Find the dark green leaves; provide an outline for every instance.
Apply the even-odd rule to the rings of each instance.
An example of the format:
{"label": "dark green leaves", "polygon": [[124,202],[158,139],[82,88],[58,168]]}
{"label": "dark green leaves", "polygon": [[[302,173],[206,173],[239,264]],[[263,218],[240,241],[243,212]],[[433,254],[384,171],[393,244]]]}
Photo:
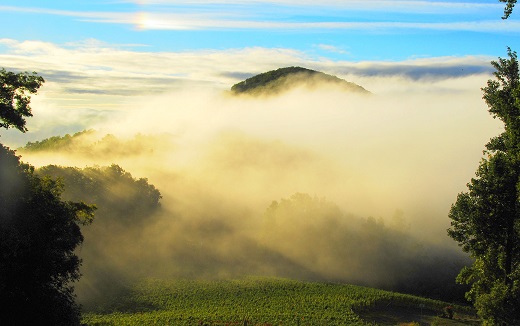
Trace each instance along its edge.
{"label": "dark green leaves", "polygon": [[26,72],[20,73],[13,73],[1,68],[0,73],[0,127],[8,129],[13,127],[23,132],[27,131],[25,118],[32,116],[30,104],[30,94],[35,94],[44,81],[43,77],[39,76],[34,72],[30,74]]}
{"label": "dark green leaves", "polygon": [[79,325],[79,308],[76,304],[71,283],[79,279],[79,268],[81,261],[75,253],[76,248],[83,240],[80,225],[91,221],[95,207],[79,202],[68,202],[61,199],[63,188],[60,182],[50,178],[36,176],[31,166],[21,163],[12,151],[0,144],[0,305],[5,313],[0,314],[0,325]]}
{"label": "dark green leaves", "polygon": [[[473,285],[466,296],[474,303],[480,316],[487,324],[515,324],[520,318],[520,291],[518,285],[520,281],[520,101],[520,86],[519,67],[516,53],[508,48],[508,59],[500,59],[491,63],[496,69],[495,76],[497,80],[488,80],[487,87],[483,87],[483,98],[489,107],[489,111],[494,118],[499,118],[504,124],[504,132],[490,140],[484,152],[487,156],[481,162],[474,178],[468,183],[468,192],[460,194],[451,209],[449,216],[452,222],[447,234],[458,242],[464,251],[469,252],[474,260],[473,266],[462,270],[457,281]],[[508,3],[510,10],[516,1]]]}
{"label": "dark green leaves", "polygon": [[501,2],[506,3],[506,7],[504,9],[504,16],[501,18],[503,19],[507,19],[511,15],[517,0],[498,0]]}

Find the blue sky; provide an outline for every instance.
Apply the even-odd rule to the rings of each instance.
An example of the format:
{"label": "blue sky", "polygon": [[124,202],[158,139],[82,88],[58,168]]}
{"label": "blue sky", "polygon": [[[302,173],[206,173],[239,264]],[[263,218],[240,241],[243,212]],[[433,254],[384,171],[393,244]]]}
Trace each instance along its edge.
{"label": "blue sky", "polygon": [[17,40],[36,40],[61,44],[69,44],[88,39],[92,39],[138,51],[189,51],[205,49],[222,50],[254,47],[295,49],[315,58],[324,57],[333,60],[363,61],[368,60],[402,60],[419,57],[479,55],[497,56],[505,54],[505,47],[519,48],[520,24],[515,11],[508,21],[501,20],[504,5],[496,0],[472,1],[401,1],[379,0],[350,1],[328,0],[323,1],[289,0],[246,1],[242,0],[216,1],[197,0],[193,1],[154,0],[118,1],[113,0],[73,1],[37,1],[3,0],[0,9],[0,16],[3,22],[2,37]]}

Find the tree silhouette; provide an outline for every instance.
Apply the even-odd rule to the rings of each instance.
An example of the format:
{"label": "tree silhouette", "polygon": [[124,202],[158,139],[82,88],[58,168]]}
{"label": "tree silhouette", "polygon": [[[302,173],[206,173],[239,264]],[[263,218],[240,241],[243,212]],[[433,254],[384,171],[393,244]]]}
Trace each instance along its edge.
{"label": "tree silhouette", "polygon": [[507,19],[511,15],[517,0],[498,0],[501,2],[506,3],[506,5],[504,9],[504,16],[501,18],[503,19]]}
{"label": "tree silhouette", "polygon": [[[75,300],[72,283],[80,278],[79,269],[81,262],[74,252],[76,248],[83,240],[79,225],[88,223],[92,220],[95,207],[81,202],[62,201],[61,196],[63,188],[61,183],[48,177],[40,177],[34,174],[34,167],[21,162],[15,152],[0,144],[0,325],[80,325],[80,312]],[[35,93],[44,79],[36,75],[14,74],[1,69],[0,74],[2,82],[0,92],[0,107],[1,127],[7,128],[13,126],[23,132],[27,131],[24,117],[30,116],[29,98],[24,92]]]}
{"label": "tree silhouette", "polygon": [[0,71],[0,127],[7,128],[14,127],[22,132],[27,132],[25,117],[32,117],[30,103],[30,94],[35,94],[44,81],[43,77],[39,76],[34,72],[30,74],[26,72],[18,73],[9,72],[2,68]]}

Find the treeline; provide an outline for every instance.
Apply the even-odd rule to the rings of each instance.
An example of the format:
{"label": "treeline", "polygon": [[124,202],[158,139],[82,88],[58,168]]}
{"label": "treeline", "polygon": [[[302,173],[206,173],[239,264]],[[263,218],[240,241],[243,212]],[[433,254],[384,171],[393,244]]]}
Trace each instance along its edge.
{"label": "treeline", "polygon": [[74,149],[74,140],[78,139],[84,136],[92,135],[95,131],[91,129],[90,130],[86,130],[75,133],[73,135],[67,134],[63,136],[53,136],[43,140],[39,141],[32,142],[28,142],[25,146],[19,149],[19,150],[31,152],[44,151],[58,150],[65,149]]}
{"label": "treeline", "polygon": [[126,272],[129,263],[121,264],[121,256],[127,257],[129,251],[136,253],[135,266],[140,263],[138,259],[141,250],[145,250],[139,240],[140,230],[153,221],[154,214],[158,213],[161,208],[160,202],[161,196],[160,192],[144,178],[137,179],[116,164],[105,167],[88,167],[83,169],[51,165],[40,168],[35,172],[41,176],[46,176],[59,180],[64,186],[63,199],[70,201],[81,201],[91,204],[95,204],[97,208],[94,222],[90,225],[83,227],[81,231],[85,239],[77,254],[84,261],[81,269],[82,277],[76,288],[82,304],[89,304],[115,294],[125,288],[127,282],[130,282],[130,274]]}
{"label": "treeline", "polygon": [[[256,275],[271,271],[270,275],[308,280],[345,282],[463,303],[466,287],[453,283],[458,270],[470,261],[458,252],[418,240],[408,230],[404,221],[398,218],[394,224],[388,226],[380,219],[358,217],[345,213],[335,204],[322,198],[300,193],[275,201],[265,209],[260,227],[252,238],[241,237],[231,219],[202,216],[188,222],[173,209],[165,211],[160,205],[161,193],[145,179],[137,179],[119,166],[76,168],[51,165],[37,170],[37,174],[59,179],[65,185],[63,199],[96,204],[97,208],[95,222],[83,228],[85,240],[78,254],[83,259],[82,278],[76,288],[82,303],[89,309],[95,309],[95,303],[107,302],[140,278],[161,275],[185,278],[218,278],[220,274],[234,277]],[[228,252],[222,251],[231,240],[235,247]],[[198,205],[207,205],[202,200]]]}
{"label": "treeline", "polygon": [[88,129],[72,134],[66,134],[62,136],[55,136],[44,139],[40,141],[29,142],[23,147],[17,149],[21,153],[32,153],[60,151],[69,155],[98,156],[102,157],[109,155],[112,157],[123,156],[132,156],[153,153],[155,150],[160,149],[168,144],[170,139],[168,135],[151,135],[135,134],[132,138],[126,139],[110,134],[103,135],[92,129]]}
{"label": "treeline", "polygon": [[461,268],[470,263],[469,259],[464,255],[447,248],[417,239],[409,230],[404,219],[397,214],[392,225],[388,225],[381,219],[356,217],[342,212],[337,205],[324,199],[301,193],[297,193],[288,198],[273,202],[266,211],[265,216],[264,244],[297,261],[306,268],[315,272],[324,281],[347,281],[351,283],[450,301],[464,302],[464,293],[468,287],[455,284],[453,280]]}

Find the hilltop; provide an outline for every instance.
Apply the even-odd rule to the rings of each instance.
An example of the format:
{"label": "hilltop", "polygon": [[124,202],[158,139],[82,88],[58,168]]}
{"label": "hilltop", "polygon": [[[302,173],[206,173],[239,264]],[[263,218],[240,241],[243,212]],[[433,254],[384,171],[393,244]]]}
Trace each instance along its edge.
{"label": "hilltop", "polygon": [[296,87],[301,87],[312,88],[320,86],[331,86],[339,88],[346,91],[367,94],[371,93],[361,86],[329,74],[301,67],[294,67],[289,67],[281,68],[256,75],[236,84],[231,87],[231,92],[236,95],[240,94],[255,95],[275,95]]}

